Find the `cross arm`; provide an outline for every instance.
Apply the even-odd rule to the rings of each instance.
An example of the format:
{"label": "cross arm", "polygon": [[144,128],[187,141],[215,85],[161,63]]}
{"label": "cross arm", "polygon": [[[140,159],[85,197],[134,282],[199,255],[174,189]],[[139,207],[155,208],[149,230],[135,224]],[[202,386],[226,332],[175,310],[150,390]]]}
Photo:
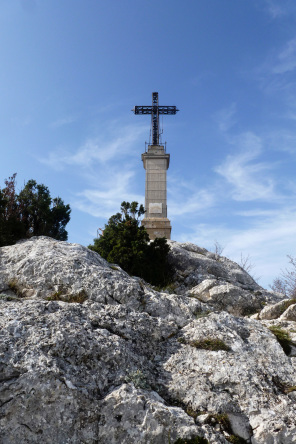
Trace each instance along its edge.
{"label": "cross arm", "polygon": [[179,111],[176,106],[155,106],[157,107],[151,106],[135,106],[133,110],[134,114],[142,115],[147,114],[151,114],[155,113],[167,115],[173,115],[177,113]]}

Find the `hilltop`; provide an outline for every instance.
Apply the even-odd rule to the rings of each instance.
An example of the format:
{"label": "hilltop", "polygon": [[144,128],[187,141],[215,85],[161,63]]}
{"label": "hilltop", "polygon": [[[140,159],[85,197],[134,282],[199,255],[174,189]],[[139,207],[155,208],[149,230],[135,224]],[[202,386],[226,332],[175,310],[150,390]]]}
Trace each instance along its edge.
{"label": "hilltop", "polygon": [[147,444],[218,443],[286,444],[296,443],[296,305],[282,296],[263,289],[237,264],[193,244],[170,241],[170,261],[174,268],[174,279],[169,287],[158,291],[141,279],[130,276],[115,264],[108,263],[96,253],[80,245],[43,237],[35,237],[0,249],[0,303],[1,315],[0,372],[1,378],[0,401],[1,411],[0,434],[2,444],[27,443]]}

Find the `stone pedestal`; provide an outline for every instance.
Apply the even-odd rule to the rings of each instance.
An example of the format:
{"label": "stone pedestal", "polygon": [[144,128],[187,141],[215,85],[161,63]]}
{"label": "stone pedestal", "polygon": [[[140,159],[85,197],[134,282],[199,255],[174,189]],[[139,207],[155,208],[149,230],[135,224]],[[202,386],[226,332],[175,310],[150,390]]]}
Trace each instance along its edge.
{"label": "stone pedestal", "polygon": [[161,145],[149,145],[147,152],[142,154],[143,165],[146,171],[145,196],[145,208],[146,212],[142,224],[146,229],[151,240],[155,239],[157,237],[164,237],[170,240],[171,230],[170,220],[167,217],[167,181],[166,172],[169,166],[170,155],[166,153],[164,147]]}

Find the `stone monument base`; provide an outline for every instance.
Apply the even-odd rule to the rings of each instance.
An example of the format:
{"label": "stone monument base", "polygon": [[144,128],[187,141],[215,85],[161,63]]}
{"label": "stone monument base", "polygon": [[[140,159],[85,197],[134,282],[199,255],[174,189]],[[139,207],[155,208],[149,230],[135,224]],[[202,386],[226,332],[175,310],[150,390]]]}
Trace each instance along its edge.
{"label": "stone monument base", "polygon": [[160,237],[158,238],[164,237],[167,239],[171,239],[171,232],[172,226],[171,228],[170,220],[166,218],[144,218],[141,223],[141,225],[145,227],[150,239],[150,240],[154,240],[155,238]]}

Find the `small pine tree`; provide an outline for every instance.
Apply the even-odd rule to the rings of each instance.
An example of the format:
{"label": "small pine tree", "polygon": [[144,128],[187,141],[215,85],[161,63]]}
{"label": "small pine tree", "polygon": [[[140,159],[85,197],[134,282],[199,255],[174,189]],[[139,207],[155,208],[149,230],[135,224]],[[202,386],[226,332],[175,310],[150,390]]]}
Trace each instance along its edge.
{"label": "small pine tree", "polygon": [[111,263],[116,263],[129,273],[142,278],[153,285],[164,286],[170,282],[172,273],[168,260],[168,255],[170,248],[165,238],[158,238],[153,241],[149,242],[149,237],[145,227],[141,226],[139,219],[145,212],[143,205],[138,206],[138,202],[122,202],[121,207],[121,212],[111,216],[102,233],[99,238],[94,239],[94,245],[88,246],[91,250],[95,251]]}

